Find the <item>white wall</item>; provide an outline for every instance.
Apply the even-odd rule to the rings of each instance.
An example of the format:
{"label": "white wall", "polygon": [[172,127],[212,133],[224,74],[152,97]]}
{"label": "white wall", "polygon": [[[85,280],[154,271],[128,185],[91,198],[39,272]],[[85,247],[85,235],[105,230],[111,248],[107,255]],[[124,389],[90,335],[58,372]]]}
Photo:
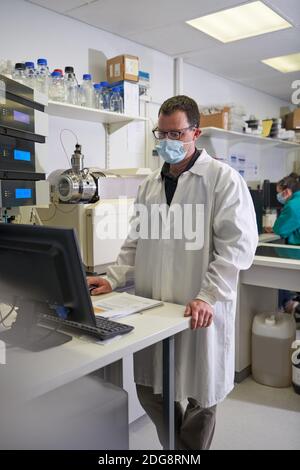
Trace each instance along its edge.
{"label": "white wall", "polygon": [[[82,74],[88,72],[88,49],[94,49],[101,51],[109,58],[123,53],[127,53],[139,56],[141,69],[151,73],[152,95],[155,101],[162,102],[173,93],[173,60],[166,55],[82,23],[20,0],[1,0],[1,17],[0,40],[1,47],[0,58],[8,58],[14,62],[26,60],[35,60],[39,57],[46,57],[51,68],[62,68],[66,65],[74,65],[76,74],[81,79]],[[47,172],[57,168],[66,168],[68,164],[59,142],[59,133],[62,128],[70,128],[76,132],[86,157],[86,166],[104,166],[105,147],[104,132],[102,125],[50,117],[49,158],[44,167]],[[131,148],[130,132],[125,128],[112,139],[112,148],[115,152],[112,159],[111,165],[117,167],[144,166],[143,153],[144,147],[136,149]],[[74,138],[66,134],[64,139],[68,152],[72,152],[73,148]]]}
{"label": "white wall", "polygon": [[183,92],[188,95],[191,94],[196,101],[201,105],[224,104],[235,103],[244,106],[248,114],[253,114],[260,119],[266,118],[279,117],[280,107],[289,105],[289,103],[248,87],[246,87],[230,80],[222,78],[197,67],[188,64],[184,64]]}
{"label": "white wall", "polygon": [[[279,117],[280,113],[280,107],[288,106],[290,104],[266,94],[212,74],[206,71],[188,64],[184,64],[183,83],[183,93],[193,96],[199,105],[203,105],[226,104],[235,103],[244,107],[248,115],[253,114],[260,119],[266,118]],[[256,180],[270,179],[275,182],[293,170],[293,162],[297,155],[297,152],[290,152],[267,145],[257,144],[247,144],[236,141],[227,141],[223,139],[215,138],[199,138],[199,145],[204,147],[214,156],[224,158],[228,158],[232,155],[242,156],[246,158],[248,162],[257,164],[258,168]],[[255,179],[252,177],[245,179]]]}
{"label": "white wall", "polygon": [[[79,78],[89,70],[89,49],[101,50],[107,58],[123,53],[131,53],[140,57],[141,69],[150,72],[153,104],[148,105],[148,114],[152,120],[149,125],[148,132],[155,123],[160,103],[173,94],[174,84],[173,59],[166,55],[82,23],[20,0],[1,0],[1,18],[0,39],[1,49],[0,58],[8,58],[14,61],[35,60],[39,57],[47,57],[51,70],[55,67],[62,68],[66,65],[74,65],[76,73]],[[183,87],[182,92],[191,96],[200,104],[235,102],[244,105],[249,113],[255,114],[259,117],[278,117],[280,106],[287,105],[283,101],[228,80],[223,79],[196,67],[184,63],[183,68]],[[105,147],[105,137],[103,125],[50,117],[49,156],[44,165],[46,173],[58,168],[68,168],[68,163],[58,139],[62,128],[69,128],[75,131],[83,148],[86,166],[104,167]],[[144,142],[145,129],[133,123],[114,134],[111,139],[111,167],[129,167],[144,166],[145,147]],[[69,154],[73,151],[74,139],[71,135],[65,133],[64,142]],[[218,154],[218,146],[214,145],[215,150]],[[150,148],[153,141],[150,135]],[[158,160],[153,166],[160,165]]]}

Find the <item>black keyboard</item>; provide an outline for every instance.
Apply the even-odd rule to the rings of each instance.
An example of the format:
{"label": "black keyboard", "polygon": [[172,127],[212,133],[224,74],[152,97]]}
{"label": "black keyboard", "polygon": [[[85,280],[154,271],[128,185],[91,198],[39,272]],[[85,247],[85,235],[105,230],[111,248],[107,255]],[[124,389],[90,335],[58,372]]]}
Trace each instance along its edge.
{"label": "black keyboard", "polygon": [[133,330],[134,328],[133,326],[124,324],[109,320],[103,317],[96,316],[96,325],[95,327],[77,322],[68,320],[64,320],[58,317],[51,315],[44,314],[40,316],[40,321],[44,322],[48,322],[53,325],[54,324],[78,329],[89,335],[91,335],[101,340],[109,339],[119,335],[125,334]]}

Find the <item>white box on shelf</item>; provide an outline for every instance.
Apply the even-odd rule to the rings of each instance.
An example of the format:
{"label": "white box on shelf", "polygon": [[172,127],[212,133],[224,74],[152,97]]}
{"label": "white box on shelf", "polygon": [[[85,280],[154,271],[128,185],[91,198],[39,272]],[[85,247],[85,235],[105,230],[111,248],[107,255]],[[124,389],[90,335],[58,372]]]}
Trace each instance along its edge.
{"label": "white box on shelf", "polygon": [[139,116],[139,84],[134,82],[126,81],[122,81],[111,84],[111,88],[117,86],[121,89],[121,93],[123,100],[124,110],[124,114],[135,116]]}

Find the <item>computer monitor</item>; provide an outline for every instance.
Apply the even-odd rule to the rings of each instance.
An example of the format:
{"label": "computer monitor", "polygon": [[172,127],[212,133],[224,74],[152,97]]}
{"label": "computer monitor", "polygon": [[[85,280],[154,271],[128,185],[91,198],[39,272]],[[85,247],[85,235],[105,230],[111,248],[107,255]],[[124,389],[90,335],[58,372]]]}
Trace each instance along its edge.
{"label": "computer monitor", "polygon": [[279,209],[282,207],[278,201],[277,198],[277,183],[275,182],[271,182],[268,180],[264,180],[263,184],[264,204],[264,208],[266,209],[271,208],[275,209]]}
{"label": "computer monitor", "polygon": [[252,199],[256,214],[257,225],[259,234],[263,233],[263,194],[262,190],[256,189],[257,190],[249,189]]}
{"label": "computer monitor", "polygon": [[0,303],[7,303],[18,308],[16,321],[10,329],[0,333],[0,339],[8,343],[32,350],[40,350],[62,344],[70,340],[70,336],[42,326],[38,323],[41,314],[45,313],[57,315],[69,320],[96,326],[96,321],[89,293],[75,232],[73,229],[66,229],[38,226],[11,224],[0,224]]}
{"label": "computer monitor", "polygon": [[277,197],[277,183],[275,182],[271,182],[270,185],[270,206],[271,208],[280,209],[282,208],[282,205],[278,202]]}

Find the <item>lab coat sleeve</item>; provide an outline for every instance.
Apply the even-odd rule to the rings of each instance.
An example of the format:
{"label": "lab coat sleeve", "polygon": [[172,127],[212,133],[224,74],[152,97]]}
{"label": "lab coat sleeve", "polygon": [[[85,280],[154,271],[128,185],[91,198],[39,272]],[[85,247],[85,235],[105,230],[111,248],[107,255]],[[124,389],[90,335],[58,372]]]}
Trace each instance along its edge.
{"label": "lab coat sleeve", "polygon": [[239,271],[248,269],[252,264],[258,242],[258,234],[255,211],[250,193],[245,182],[239,174],[232,170],[221,177],[216,185],[214,214],[212,223],[213,233],[213,255],[202,283],[200,291],[196,297],[213,306],[217,301],[235,301]]}
{"label": "lab coat sleeve", "polygon": [[287,203],[284,207],[281,213],[275,222],[273,229],[274,233],[275,233],[283,238],[287,238],[294,232],[300,228],[300,215],[293,208],[292,204]]}
{"label": "lab coat sleeve", "polygon": [[119,287],[121,287],[134,282],[134,272],[136,249],[138,239],[138,235],[140,223],[139,218],[139,213],[136,209],[141,202],[143,191],[143,183],[139,189],[137,197],[134,203],[134,213],[130,220],[130,226],[128,235],[122,246],[116,262],[115,264],[110,266],[107,270],[107,275],[103,277],[110,283],[113,290]]}

